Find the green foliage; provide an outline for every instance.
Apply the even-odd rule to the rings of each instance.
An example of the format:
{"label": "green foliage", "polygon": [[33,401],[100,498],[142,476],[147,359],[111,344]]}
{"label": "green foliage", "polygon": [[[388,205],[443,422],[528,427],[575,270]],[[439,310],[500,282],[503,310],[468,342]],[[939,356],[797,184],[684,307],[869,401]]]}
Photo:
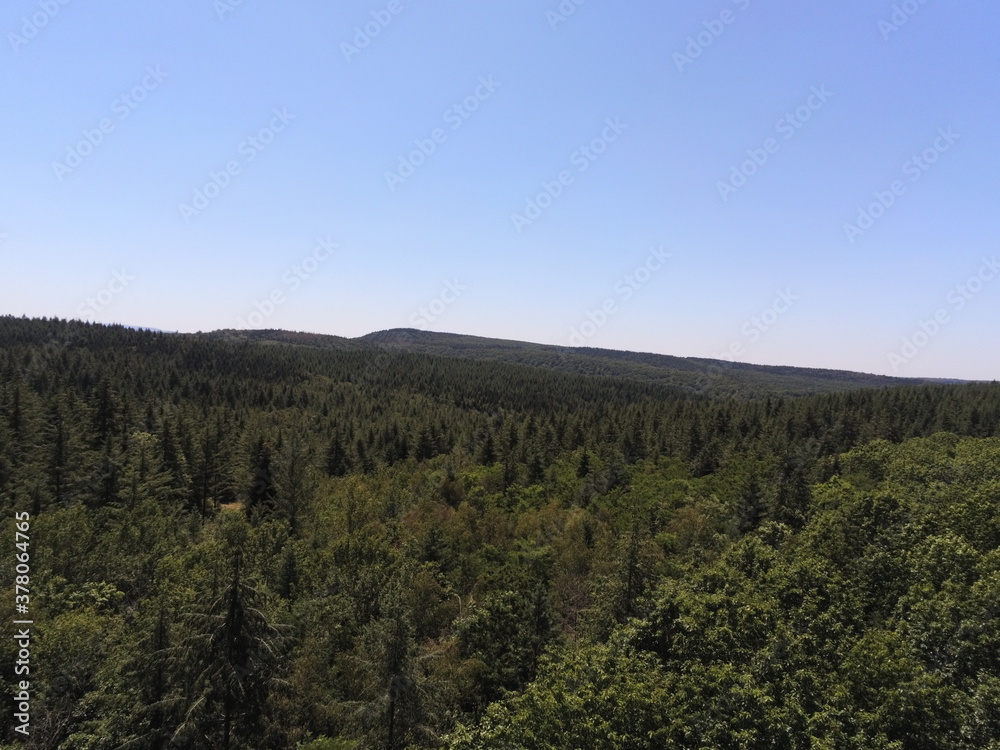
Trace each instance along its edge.
{"label": "green foliage", "polygon": [[296,750],[355,750],[358,743],[339,738],[333,738],[323,737],[297,745]]}
{"label": "green foliage", "polygon": [[527,687],[523,694],[493,705],[474,729],[459,725],[448,744],[456,750],[482,750],[517,747],[526,750],[549,750],[553,748],[606,748],[610,750],[633,750],[662,748],[669,735],[670,718],[665,712],[674,682],[650,656],[606,644],[561,649],[542,659],[538,679]]}
{"label": "green foliage", "polygon": [[[557,361],[554,352],[423,337],[407,343],[390,333],[353,342],[277,332],[181,336],[61,321],[0,318],[0,505],[32,514],[32,613],[35,619],[33,746],[56,748],[418,748],[830,748],[891,750],[997,748],[1000,689],[1000,386],[920,384],[845,392],[851,376],[739,370],[711,374],[706,365],[582,351]],[[0,657],[11,674],[15,651],[7,622]],[[14,577],[10,555],[0,561],[5,581]],[[782,398],[799,387],[822,395]],[[0,728],[10,736],[10,714],[0,714]]]}

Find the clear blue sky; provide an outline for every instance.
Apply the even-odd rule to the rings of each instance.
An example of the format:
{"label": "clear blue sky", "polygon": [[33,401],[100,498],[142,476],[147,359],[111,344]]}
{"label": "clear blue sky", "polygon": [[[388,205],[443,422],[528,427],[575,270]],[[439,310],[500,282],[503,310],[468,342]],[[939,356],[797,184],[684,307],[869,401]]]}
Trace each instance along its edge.
{"label": "clear blue sky", "polygon": [[848,0],[832,4],[732,0],[692,3],[525,0],[486,3],[467,0],[87,2],[76,0],[9,0],[0,13],[0,165],[0,313],[95,320],[184,331],[254,326],[357,336],[378,329],[409,327],[536,341],[894,374],[993,380],[999,378],[1000,269],[996,269],[1000,146],[997,3]]}

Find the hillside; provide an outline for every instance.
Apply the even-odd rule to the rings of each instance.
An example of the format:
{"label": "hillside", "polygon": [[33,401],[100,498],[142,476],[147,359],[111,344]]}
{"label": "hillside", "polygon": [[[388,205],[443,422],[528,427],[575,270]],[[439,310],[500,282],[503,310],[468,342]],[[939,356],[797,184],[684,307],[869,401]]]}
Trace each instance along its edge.
{"label": "hillside", "polygon": [[575,374],[618,377],[676,387],[688,393],[725,397],[760,398],[771,396],[791,397],[861,388],[879,388],[933,382],[919,379],[896,378],[844,371],[745,364],[706,359],[591,348],[576,348],[409,329],[394,329],[369,334],[355,339],[284,331],[226,331],[213,334],[236,340],[269,341],[332,349],[351,348],[414,352],[439,356],[517,364]]}

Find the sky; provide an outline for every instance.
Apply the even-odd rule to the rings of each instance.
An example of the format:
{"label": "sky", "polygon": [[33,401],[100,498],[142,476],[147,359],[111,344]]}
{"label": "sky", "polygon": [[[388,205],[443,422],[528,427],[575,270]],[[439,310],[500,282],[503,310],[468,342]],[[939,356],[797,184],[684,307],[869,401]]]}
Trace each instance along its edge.
{"label": "sky", "polygon": [[986,0],[841,0],[837,3],[731,0],[671,4],[662,0],[340,0],[6,1],[0,15],[0,314],[79,319],[187,332],[234,328],[276,328],[349,336],[402,327],[548,343],[909,376],[993,380],[1000,379],[998,225],[1000,5]]}

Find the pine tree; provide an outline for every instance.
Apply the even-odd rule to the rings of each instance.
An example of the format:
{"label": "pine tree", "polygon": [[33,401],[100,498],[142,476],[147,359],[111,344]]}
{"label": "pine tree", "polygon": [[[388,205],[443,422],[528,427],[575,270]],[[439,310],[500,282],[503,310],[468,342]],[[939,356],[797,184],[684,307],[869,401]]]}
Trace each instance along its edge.
{"label": "pine tree", "polygon": [[260,608],[261,593],[245,581],[241,551],[232,553],[229,583],[203,611],[192,613],[187,619],[193,632],[181,646],[179,656],[189,666],[191,691],[184,719],[173,738],[183,746],[220,748],[247,747],[257,743],[269,693],[278,677],[283,636]]}
{"label": "pine tree", "polygon": [[263,437],[259,437],[255,444],[251,455],[250,466],[250,484],[247,491],[247,497],[245,508],[248,517],[255,522],[273,513],[276,507],[277,490],[275,481],[272,452],[270,446]]}
{"label": "pine tree", "polygon": [[327,475],[335,477],[341,477],[347,474],[350,468],[350,459],[340,432],[336,431],[332,436],[326,450],[325,461],[325,468]]}

